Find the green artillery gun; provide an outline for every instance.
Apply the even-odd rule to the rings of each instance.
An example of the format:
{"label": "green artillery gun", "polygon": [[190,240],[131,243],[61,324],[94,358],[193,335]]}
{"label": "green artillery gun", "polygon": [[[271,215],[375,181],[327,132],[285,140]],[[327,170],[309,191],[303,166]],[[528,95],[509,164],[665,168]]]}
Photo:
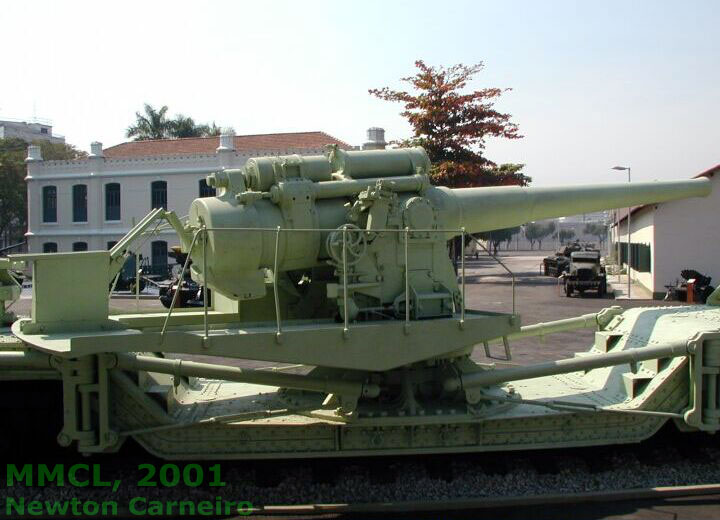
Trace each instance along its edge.
{"label": "green artillery gun", "polygon": [[[162,208],[153,211],[110,251],[13,256],[12,261],[33,263],[33,316],[16,321],[0,355],[0,375],[7,379],[57,378],[63,382],[64,425],[57,441],[85,453],[117,450],[130,436],[155,455],[167,458],[257,458],[452,452],[559,447],[632,442],[647,438],[671,417],[686,429],[718,430],[717,368],[720,364],[717,297],[680,311],[693,326],[679,326],[676,309],[605,309],[600,313],[521,328],[519,316],[467,308],[464,264],[456,274],[447,252],[448,239],[554,217],[709,194],[707,179],[682,181],[547,188],[504,187],[451,189],[429,185],[429,159],[422,148],[347,152],[330,146],[326,155],[253,158],[242,169],[218,171],[207,179],[218,195],[193,201],[186,224]],[[108,284],[123,264],[123,251],[164,219],[178,232],[194,281],[212,290],[212,302],[201,309],[178,309],[174,301],[166,313],[108,315]],[[502,342],[509,358],[511,339],[585,327],[598,329],[590,352],[559,362],[504,369],[473,361],[470,354],[482,343],[488,356],[493,343]],[[248,369],[194,360],[189,355],[291,364],[271,369]]]}

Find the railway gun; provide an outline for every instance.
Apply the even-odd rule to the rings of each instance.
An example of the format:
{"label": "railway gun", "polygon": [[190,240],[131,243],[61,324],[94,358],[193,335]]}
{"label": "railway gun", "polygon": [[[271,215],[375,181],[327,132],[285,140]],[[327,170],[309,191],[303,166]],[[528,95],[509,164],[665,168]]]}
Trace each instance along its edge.
{"label": "railway gun", "polygon": [[[718,375],[720,371],[720,292],[715,291],[704,305],[623,310],[612,306],[596,314],[522,327],[519,314],[468,308],[463,256],[457,271],[448,254],[448,241],[458,236],[466,244],[478,233],[547,218],[708,195],[708,179],[549,188],[500,187],[451,189],[429,184],[430,161],[422,148],[348,152],[331,145],[325,155],[250,158],[242,169],[217,171],[206,178],[218,195],[194,200],[186,222],[162,208],[153,211],[110,251],[11,255],[0,263],[0,299],[16,299],[18,291],[2,273],[12,268],[33,267],[32,317],[19,319],[0,338],[0,381],[57,381],[62,392],[63,424],[56,441],[84,453],[116,452],[129,437],[157,456],[168,459],[292,458],[553,448],[639,442],[671,420],[683,429],[716,432],[720,426]],[[178,309],[173,302],[167,312],[110,315],[108,291],[133,243],[161,225],[176,230],[193,280],[213,291],[203,308]],[[593,346],[569,359],[520,367],[500,368],[470,359],[475,347],[510,357],[512,339],[584,328],[596,329]],[[280,366],[250,369],[236,366],[247,360]]]}

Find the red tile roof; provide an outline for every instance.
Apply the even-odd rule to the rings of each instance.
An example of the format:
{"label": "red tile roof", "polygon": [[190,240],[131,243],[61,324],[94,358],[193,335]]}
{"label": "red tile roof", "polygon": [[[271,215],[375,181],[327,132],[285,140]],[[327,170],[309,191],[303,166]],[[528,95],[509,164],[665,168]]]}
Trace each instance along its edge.
{"label": "red tile roof", "polygon": [[[202,154],[213,154],[219,145],[219,137],[208,137],[204,138],[189,138],[134,141],[119,144],[105,149],[103,154],[108,158],[118,158],[165,155]],[[350,145],[323,132],[313,132],[280,133],[272,134],[244,135],[234,137],[236,152],[265,151],[281,151],[298,149],[321,148],[328,144],[335,144],[344,149],[353,149]]]}

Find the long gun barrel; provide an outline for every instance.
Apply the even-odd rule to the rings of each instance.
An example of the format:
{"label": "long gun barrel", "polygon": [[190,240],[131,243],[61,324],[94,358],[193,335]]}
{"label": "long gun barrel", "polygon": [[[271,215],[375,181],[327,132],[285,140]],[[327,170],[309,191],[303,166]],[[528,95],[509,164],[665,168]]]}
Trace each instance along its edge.
{"label": "long gun barrel", "polygon": [[[251,158],[243,169],[222,171],[208,177],[208,184],[218,189],[218,196],[196,199],[189,211],[189,230],[206,230],[208,236],[197,241],[192,268],[193,278],[204,282],[206,273],[208,286],[235,299],[254,299],[265,295],[264,269],[280,272],[300,271],[334,264],[338,272],[350,272],[369,295],[383,305],[408,289],[402,281],[407,267],[417,255],[415,290],[428,284],[427,294],[435,294],[437,286],[455,286],[444,242],[461,231],[472,233],[515,226],[535,220],[706,195],[711,191],[708,179],[680,181],[539,188],[505,187],[453,189],[429,185],[430,162],[423,148],[346,152],[333,147],[326,156]],[[407,249],[402,235],[413,232]]]}
{"label": "long gun barrel", "polygon": [[532,221],[616,208],[621,208],[693,197],[708,196],[712,187],[708,178],[681,181],[664,181],[594,185],[531,188],[511,187],[496,187],[455,189],[439,188],[448,198],[448,228],[463,228],[472,233],[517,226]]}

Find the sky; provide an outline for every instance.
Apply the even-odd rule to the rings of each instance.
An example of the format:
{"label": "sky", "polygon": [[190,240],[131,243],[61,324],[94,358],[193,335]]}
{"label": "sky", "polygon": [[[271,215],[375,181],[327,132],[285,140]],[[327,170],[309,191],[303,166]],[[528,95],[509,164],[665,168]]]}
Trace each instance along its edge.
{"label": "sky", "polygon": [[108,147],[126,140],[124,133],[144,103],[169,106],[170,114],[182,113],[200,121],[235,127],[236,134],[249,134],[322,130],[355,146],[363,143],[367,127],[383,126],[388,140],[410,137],[410,127],[399,114],[402,106],[370,97],[367,89],[380,87],[405,88],[400,78],[414,74],[415,59],[438,66],[484,62],[484,69],[469,86],[510,88],[495,107],[512,115],[524,138],[517,140],[488,139],[485,154],[494,163],[523,163],[535,186],[626,181],[626,173],[609,170],[613,165],[631,166],[633,181],[687,178],[720,163],[720,40],[717,36],[720,1],[660,1],[392,1],[136,1],[68,2],[26,0],[1,4],[0,33],[5,41],[0,78],[0,118],[47,118],[68,142],[86,150],[94,139]]}

